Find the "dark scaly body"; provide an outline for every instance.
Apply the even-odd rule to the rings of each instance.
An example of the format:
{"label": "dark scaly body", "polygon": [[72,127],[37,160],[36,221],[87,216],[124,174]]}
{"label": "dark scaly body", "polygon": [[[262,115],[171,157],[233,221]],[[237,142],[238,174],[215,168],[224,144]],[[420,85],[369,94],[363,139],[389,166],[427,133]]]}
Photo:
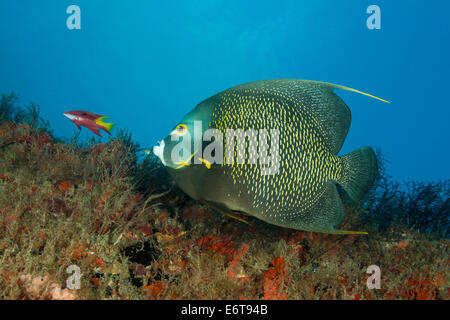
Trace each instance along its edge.
{"label": "dark scaly body", "polygon": [[[308,109],[298,101],[282,95],[261,90],[246,90],[246,93],[226,92],[219,95],[213,110],[211,127],[221,130],[225,138],[227,129],[278,129],[280,133],[280,167],[278,173],[273,175],[262,175],[260,165],[241,164],[223,165],[222,170],[224,176],[231,177],[232,183],[236,186],[235,190],[245,190],[248,194],[242,199],[254,199],[250,203],[246,203],[248,213],[268,222],[275,224],[283,225],[299,215],[308,211],[323,194],[325,190],[325,184],[329,181],[337,181],[342,174],[342,162],[326,145],[323,130]],[[249,156],[248,142],[245,149],[247,161]],[[238,199],[230,200],[236,206]],[[256,152],[257,148],[252,148],[251,152]],[[239,198],[243,194],[234,194]]]}
{"label": "dark scaly body", "polygon": [[[253,82],[231,88],[203,101],[183,118],[177,128],[183,132],[187,130],[192,134],[195,121],[201,121],[204,130],[214,127],[222,132],[224,143],[224,164],[212,164],[212,166],[190,165],[183,162],[173,162],[170,155],[176,143],[171,141],[171,134],[153,150],[159,156],[181,189],[195,199],[202,201],[225,213],[240,212],[279,226],[310,231],[344,234],[365,232],[336,230],[335,226],[343,220],[344,212],[343,205],[335,185],[339,183],[353,200],[360,200],[371,186],[377,174],[377,161],[373,150],[368,147],[361,148],[343,156],[337,156],[343,144],[351,122],[351,113],[346,104],[334,93],[335,88],[356,92],[387,102],[354,89],[328,83],[303,80],[281,79]],[[255,144],[244,143],[245,160],[243,164],[237,164],[237,146],[231,155],[226,155],[226,138],[228,129],[265,129],[270,139],[270,129],[279,129],[279,170],[273,175],[260,174],[264,169],[260,163],[250,164],[248,160],[258,151],[258,136]],[[272,152],[272,140],[270,140],[268,153]],[[184,160],[199,156],[195,153]],[[231,159],[235,159],[235,164],[229,164]]]}

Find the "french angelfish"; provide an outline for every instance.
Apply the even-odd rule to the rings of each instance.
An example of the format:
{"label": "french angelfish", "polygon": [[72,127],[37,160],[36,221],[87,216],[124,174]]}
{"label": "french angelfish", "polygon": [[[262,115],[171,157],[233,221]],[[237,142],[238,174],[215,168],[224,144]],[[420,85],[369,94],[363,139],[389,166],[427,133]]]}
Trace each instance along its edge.
{"label": "french angelfish", "polygon": [[[336,184],[340,185],[354,201],[360,200],[371,187],[378,173],[376,155],[370,147],[364,147],[343,156],[337,155],[343,144],[351,123],[351,112],[343,100],[334,93],[334,89],[342,89],[359,93],[386,102],[382,99],[344,86],[315,81],[286,79],[259,81],[240,85],[221,92],[201,102],[174,127],[170,134],[152,150],[159,157],[181,189],[194,199],[201,201],[224,213],[249,215],[278,226],[308,231],[336,234],[365,234],[365,232],[334,229],[344,219],[344,209]],[[279,155],[278,171],[273,175],[261,174],[267,165],[227,162],[227,157],[237,157],[239,140],[233,153],[226,155],[226,145],[231,142],[224,138],[228,129],[252,129],[277,129],[279,133],[278,151]],[[220,164],[217,158],[207,160],[202,153],[208,148],[201,136],[194,133],[194,121],[202,125],[202,135],[207,129],[216,128],[222,133],[223,160]],[[192,150],[191,154],[183,153],[181,161],[174,161],[172,152],[183,137],[190,136],[194,147],[202,144],[202,150]],[[263,142],[258,140],[256,146],[251,146],[249,136],[243,143],[246,160]],[[269,140],[270,152],[275,150],[275,140]],[[208,139],[215,142],[219,136]]]}

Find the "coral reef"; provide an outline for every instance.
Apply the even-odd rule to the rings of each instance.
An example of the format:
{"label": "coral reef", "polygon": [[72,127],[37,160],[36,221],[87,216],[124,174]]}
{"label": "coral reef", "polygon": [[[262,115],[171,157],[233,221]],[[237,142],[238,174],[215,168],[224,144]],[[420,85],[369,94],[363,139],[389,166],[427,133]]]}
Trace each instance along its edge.
{"label": "coral reef", "polygon": [[[165,170],[151,156],[138,161],[138,147],[127,133],[121,132],[107,143],[82,145],[69,141],[63,142],[55,139],[35,108],[31,117],[24,111],[14,111],[14,95],[3,95],[0,104],[0,299],[356,299],[449,299],[449,254],[448,227],[449,219],[448,180],[438,184],[415,184],[404,192],[382,174],[372,192],[363,203],[349,203],[346,207],[346,219],[339,228],[369,231],[367,236],[342,236],[311,233],[275,227],[249,217],[246,224],[214,212],[184,195],[171,181]],[[369,264],[381,267],[381,289],[368,289],[366,283],[369,276],[366,271]],[[71,264],[80,267],[80,289],[69,289],[67,281],[71,274],[65,271]]]}

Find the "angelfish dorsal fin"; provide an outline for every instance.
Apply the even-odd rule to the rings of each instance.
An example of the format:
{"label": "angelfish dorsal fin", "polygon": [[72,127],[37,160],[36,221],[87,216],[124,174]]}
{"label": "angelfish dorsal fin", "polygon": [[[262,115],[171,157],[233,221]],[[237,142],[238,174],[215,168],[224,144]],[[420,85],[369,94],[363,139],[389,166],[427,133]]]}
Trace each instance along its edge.
{"label": "angelfish dorsal fin", "polygon": [[249,83],[229,89],[232,90],[248,92],[248,91],[263,92],[283,98],[290,98],[299,108],[311,113],[318,123],[319,129],[322,133],[325,139],[325,143],[331,150],[334,154],[338,153],[342,146],[350,126],[351,116],[351,112],[347,106],[333,91],[336,87],[328,84],[314,81],[291,79],[277,79],[273,80],[267,80]]}
{"label": "angelfish dorsal fin", "polygon": [[323,82],[316,81],[312,81],[314,82],[322,84],[331,86],[337,89],[340,89],[353,92],[367,96],[381,101],[390,104],[391,102],[378,97],[361,91],[348,87],[340,85]]}
{"label": "angelfish dorsal fin", "polygon": [[337,154],[340,150],[344,142],[350,126],[351,118],[351,112],[346,103],[333,91],[336,89],[340,89],[357,93],[379,100],[386,103],[390,103],[390,102],[375,96],[349,87],[325,82],[316,81],[300,80],[304,82],[305,91],[309,97],[310,107],[323,127],[327,138],[327,142],[334,154]]}
{"label": "angelfish dorsal fin", "polygon": [[339,96],[334,93],[334,89],[341,89],[358,93],[386,102],[387,101],[369,94],[347,87],[330,83],[308,80],[286,79],[277,79],[273,80],[266,80],[248,83],[228,89],[234,91],[249,90],[264,91],[276,95],[283,96],[287,96],[294,99],[311,112],[322,127],[322,131],[326,139],[326,143],[335,155],[339,152],[343,144],[349,129],[351,120],[351,113],[349,108]]}

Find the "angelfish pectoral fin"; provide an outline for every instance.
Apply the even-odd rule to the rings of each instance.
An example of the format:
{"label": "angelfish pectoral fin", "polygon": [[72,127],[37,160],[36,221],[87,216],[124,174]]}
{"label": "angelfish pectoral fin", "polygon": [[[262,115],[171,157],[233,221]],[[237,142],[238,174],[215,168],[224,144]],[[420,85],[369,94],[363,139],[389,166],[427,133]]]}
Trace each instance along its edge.
{"label": "angelfish pectoral fin", "polygon": [[176,163],[180,165],[174,169],[176,170],[182,168],[186,166],[190,166],[191,163],[190,162],[191,160],[197,152],[195,152],[186,160],[181,161]]}
{"label": "angelfish pectoral fin", "polygon": [[211,168],[211,164],[208,160],[201,158],[197,158],[207,167],[205,168],[209,169]]}
{"label": "angelfish pectoral fin", "polygon": [[179,164],[179,166],[174,169],[177,170],[186,166],[190,166],[190,163],[189,162],[181,161],[176,164]]}

